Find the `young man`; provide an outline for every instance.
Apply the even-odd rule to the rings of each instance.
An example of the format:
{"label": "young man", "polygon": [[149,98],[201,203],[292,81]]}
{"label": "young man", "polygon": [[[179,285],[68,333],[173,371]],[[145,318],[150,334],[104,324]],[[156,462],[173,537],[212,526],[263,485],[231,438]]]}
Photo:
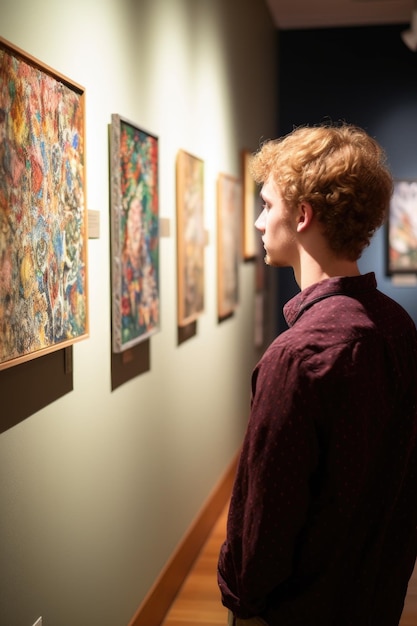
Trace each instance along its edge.
{"label": "young man", "polygon": [[399,305],[377,290],[374,274],[360,275],[357,261],[376,229],[384,222],[392,190],[392,180],[381,147],[361,129],[348,125],[299,128],[281,140],[266,143],[254,157],[252,167],[255,180],[262,185],[263,211],[257,221],[269,266],[292,266],[301,291],[283,308],[289,329],[276,338],[253,372],[251,413],[232,495],[226,539],[220,553],[218,575],[223,604],[229,608],[229,624],[281,626],[398,626],[417,551],[417,333],[413,321]]}

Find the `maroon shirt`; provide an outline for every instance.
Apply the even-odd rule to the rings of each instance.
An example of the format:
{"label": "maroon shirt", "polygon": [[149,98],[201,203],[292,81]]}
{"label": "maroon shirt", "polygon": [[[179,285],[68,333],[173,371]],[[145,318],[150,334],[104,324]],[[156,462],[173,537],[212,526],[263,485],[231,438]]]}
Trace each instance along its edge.
{"label": "maroon shirt", "polygon": [[303,290],[283,308],[289,329],[276,338],[255,368],[252,380],[252,408],[231,500],[226,541],[220,551],[218,578],[223,604],[241,619],[259,615],[271,626],[397,626],[417,552],[417,333],[413,321],[399,305],[376,289],[374,273],[357,277],[331,278]]}

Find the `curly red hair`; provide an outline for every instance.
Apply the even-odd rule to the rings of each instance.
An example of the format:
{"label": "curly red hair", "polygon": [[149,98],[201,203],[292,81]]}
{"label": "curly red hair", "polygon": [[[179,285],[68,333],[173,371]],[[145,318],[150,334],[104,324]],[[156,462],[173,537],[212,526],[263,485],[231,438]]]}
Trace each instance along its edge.
{"label": "curly red hair", "polygon": [[262,183],[272,177],[289,208],[294,208],[302,202],[309,202],[322,226],[330,247],[337,255],[352,260],[358,259],[376,231],[385,221],[393,187],[392,177],[386,165],[386,155],[380,145],[361,128],[347,124],[329,125],[296,128],[289,134],[279,139],[266,142],[252,158],[251,167],[255,182]]}

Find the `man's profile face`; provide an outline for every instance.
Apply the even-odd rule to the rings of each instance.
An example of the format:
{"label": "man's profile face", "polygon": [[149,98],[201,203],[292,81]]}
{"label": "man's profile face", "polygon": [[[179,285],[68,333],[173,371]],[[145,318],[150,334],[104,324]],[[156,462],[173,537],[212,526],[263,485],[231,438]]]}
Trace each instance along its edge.
{"label": "man's profile face", "polygon": [[269,265],[280,267],[294,266],[296,247],[296,230],[293,217],[284,200],[279,189],[270,176],[263,186],[260,194],[263,201],[263,211],[255,222],[255,226],[262,234],[262,240],[266,254],[265,258],[265,262]]}

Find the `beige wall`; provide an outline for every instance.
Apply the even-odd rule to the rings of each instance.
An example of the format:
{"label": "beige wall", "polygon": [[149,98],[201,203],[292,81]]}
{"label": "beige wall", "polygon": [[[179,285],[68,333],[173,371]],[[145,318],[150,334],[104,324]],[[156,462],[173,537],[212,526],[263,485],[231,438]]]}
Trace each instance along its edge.
{"label": "beige wall", "polygon": [[[121,626],[126,625],[239,447],[248,414],[250,372],[257,356],[253,348],[254,264],[243,262],[240,268],[241,301],[235,316],[218,325],[216,311],[216,242],[215,191],[218,172],[240,175],[240,150],[257,148],[259,140],[273,135],[276,121],[276,32],[262,0],[11,0],[0,0],[0,35],[86,88],[87,206],[101,215],[101,237],[89,242],[90,339],[74,345],[74,391],[0,435],[0,623],[5,626],[30,626],[42,614],[44,626]],[[160,136],[160,214],[170,222],[171,236],[161,239],[161,331],[151,338],[151,370],[111,392],[110,349],[110,278],[109,237],[108,124],[114,111]],[[206,310],[199,320],[196,337],[178,346],[176,319],[175,157],[181,147],[205,160],[206,227],[210,236],[206,252]]]}

